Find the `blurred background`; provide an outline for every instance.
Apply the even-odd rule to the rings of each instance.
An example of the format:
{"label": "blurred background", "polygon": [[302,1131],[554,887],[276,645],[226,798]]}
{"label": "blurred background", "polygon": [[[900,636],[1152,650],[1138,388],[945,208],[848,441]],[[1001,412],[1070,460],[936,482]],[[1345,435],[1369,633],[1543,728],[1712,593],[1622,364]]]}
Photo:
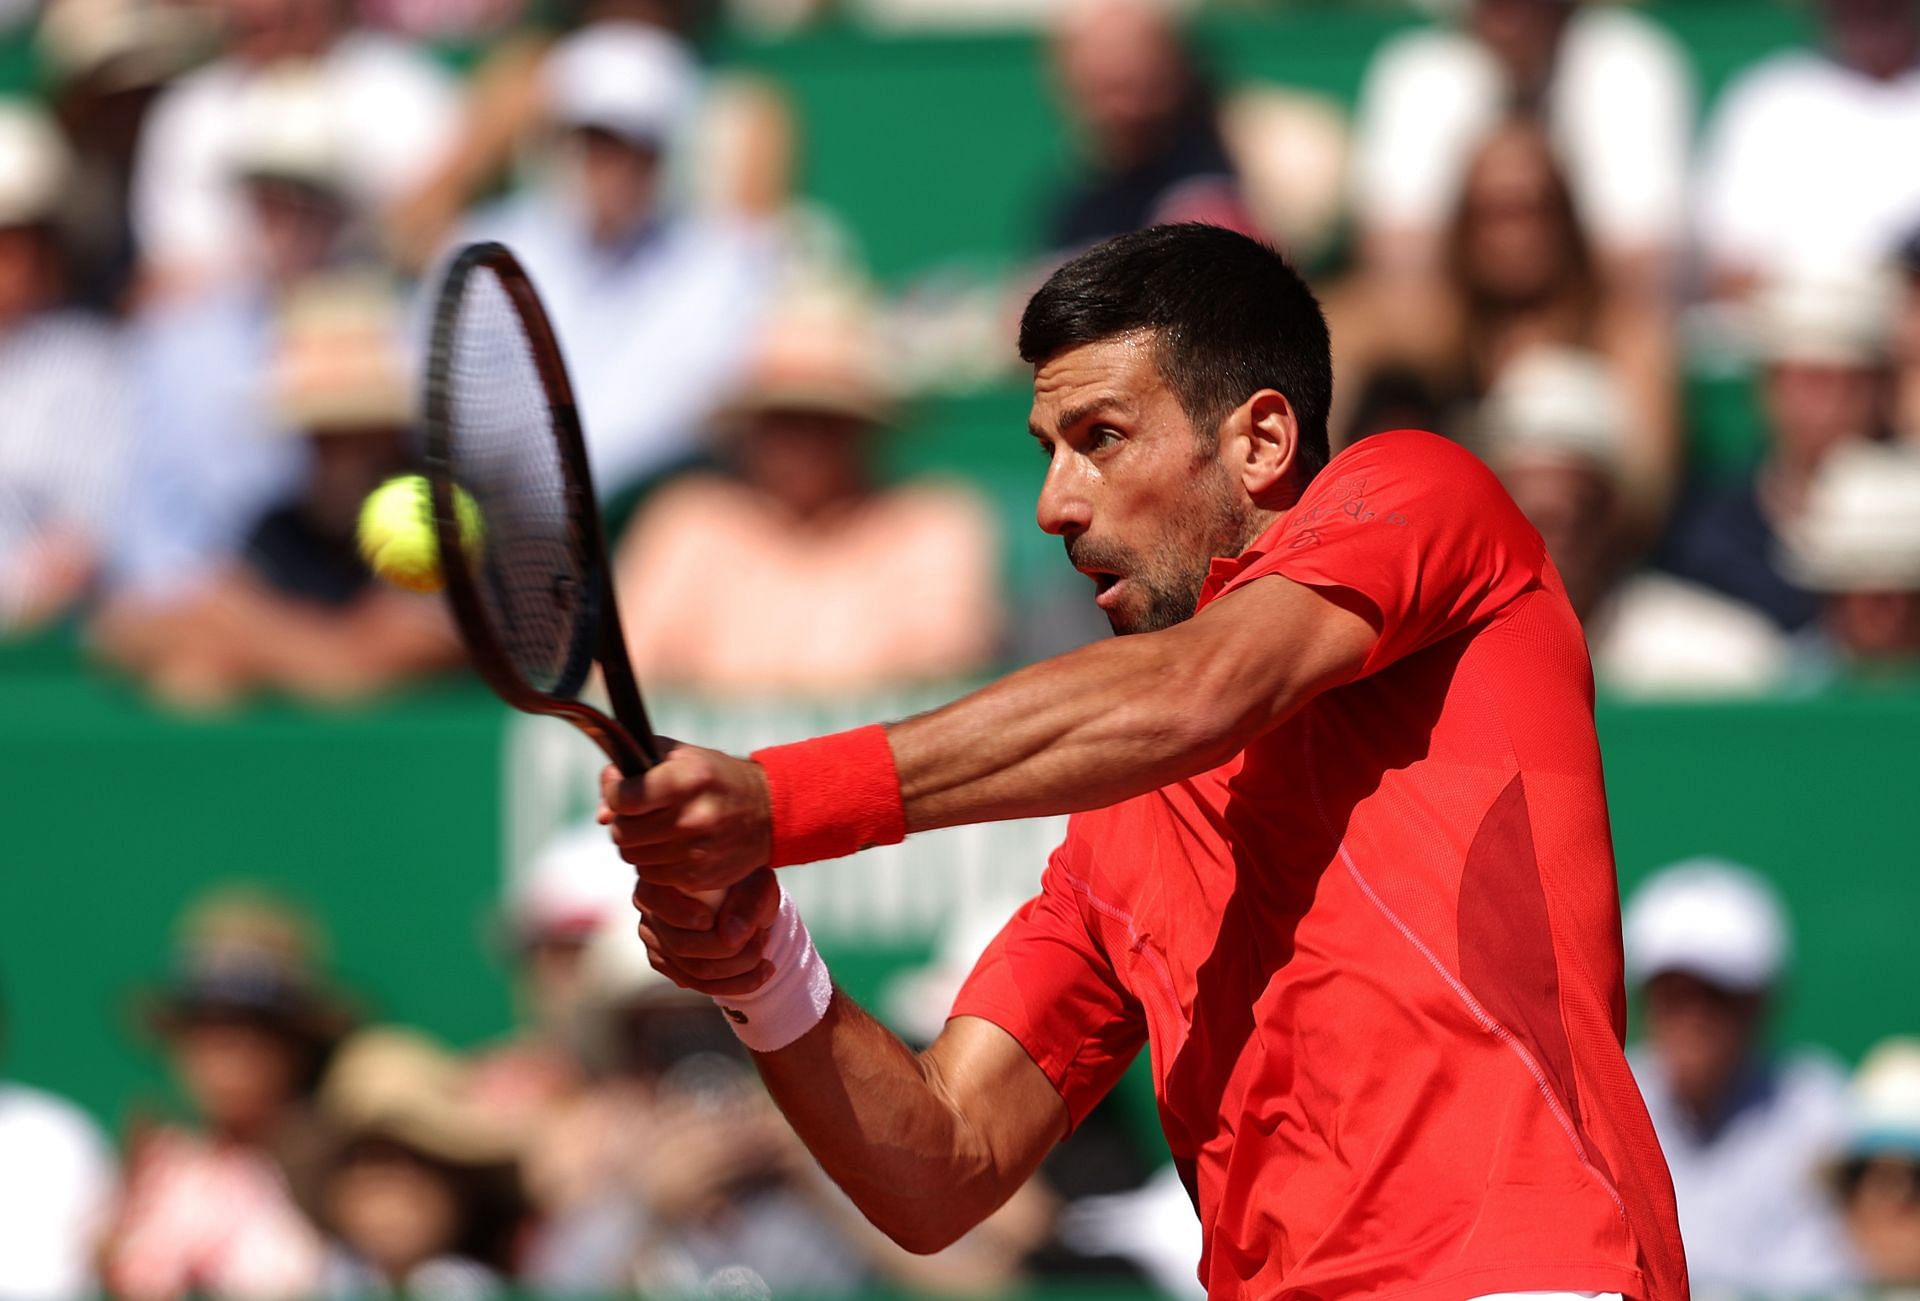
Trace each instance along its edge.
{"label": "blurred background", "polygon": [[[556,1293],[676,1295],[1193,1295],[1198,1229],[1167,1160],[1141,1069],[992,1220],[939,1257],[906,1257],[867,1229],[792,1140],[718,1016],[658,982],[631,932],[626,869],[590,825],[598,753],[566,726],[509,716],[467,671],[438,601],[375,584],[351,538],[360,499],[415,461],[424,286],[462,240],[509,241],[546,297],[574,374],[615,549],[627,636],[664,732],[738,750],[932,706],[985,676],[1104,634],[1083,583],[1031,521],[1038,478],[1012,330],[1025,295],[1061,258],[1105,236],[1162,220],[1212,221],[1269,238],[1311,275],[1334,326],[1337,440],[1410,424],[1444,431],[1490,462],[1546,538],[1589,631],[1623,891],[1636,1068],[1672,1166],[1699,1296],[1837,1295],[1920,1282],[1920,1016],[1914,952],[1920,667],[1920,4],[1912,0],[1429,0],[209,0],[0,0],[0,1298]],[[911,1041],[931,1038],[974,954],[1036,882],[1057,823],[953,829],[787,878],[839,980]]]}

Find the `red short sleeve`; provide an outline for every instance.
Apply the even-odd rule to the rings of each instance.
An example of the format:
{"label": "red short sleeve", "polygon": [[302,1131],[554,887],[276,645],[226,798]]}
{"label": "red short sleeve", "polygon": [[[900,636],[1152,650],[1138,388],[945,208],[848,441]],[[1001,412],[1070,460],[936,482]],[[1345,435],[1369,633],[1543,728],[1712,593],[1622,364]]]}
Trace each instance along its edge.
{"label": "red short sleeve", "polygon": [[1309,586],[1342,589],[1357,595],[1377,616],[1380,636],[1363,669],[1367,674],[1488,618],[1541,582],[1547,564],[1542,541],[1489,469],[1472,453],[1437,435],[1410,429],[1369,436],[1334,459],[1274,527],[1239,558],[1218,588],[1209,583],[1209,600],[1273,573]]}
{"label": "red short sleeve", "polygon": [[955,1001],[952,1016],[980,1016],[1012,1034],[1048,1078],[1067,1105],[1073,1127],[1113,1088],[1145,1042],[1146,1028],[1141,1009],[1124,988],[1084,921],[1079,893],[1066,881],[1056,856],[1043,878],[1041,893],[1019,909],[979,959]]}

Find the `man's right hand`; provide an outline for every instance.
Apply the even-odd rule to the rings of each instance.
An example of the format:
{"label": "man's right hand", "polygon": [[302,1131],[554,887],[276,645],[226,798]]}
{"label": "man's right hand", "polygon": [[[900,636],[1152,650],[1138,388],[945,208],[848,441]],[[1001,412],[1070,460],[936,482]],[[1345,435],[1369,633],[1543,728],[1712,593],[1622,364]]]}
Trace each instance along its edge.
{"label": "man's right hand", "polygon": [[632,901],[641,914],[639,934],[646,945],[652,967],[681,987],[711,996],[738,997],[756,991],[771,975],[772,967],[763,957],[769,928],[779,913],[781,894],[772,869],[760,868],[731,886],[715,906],[668,887],[638,879]]}

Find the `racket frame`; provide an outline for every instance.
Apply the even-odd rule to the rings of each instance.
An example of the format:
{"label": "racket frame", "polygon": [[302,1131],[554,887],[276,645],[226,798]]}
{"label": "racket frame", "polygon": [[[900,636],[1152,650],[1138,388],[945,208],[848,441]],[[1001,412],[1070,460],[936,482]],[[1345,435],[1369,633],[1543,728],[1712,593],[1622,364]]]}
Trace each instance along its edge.
{"label": "racket frame", "polygon": [[[554,332],[529,277],[509,249],[497,242],[465,245],[447,267],[435,306],[426,388],[427,471],[435,536],[449,604],[475,667],[504,702],[521,711],[564,718],[590,736],[623,774],[636,775],[660,761],[661,753],[632,670],[613,589],[608,553],[573,389]],[[566,693],[542,691],[525,680],[495,636],[469,552],[462,543],[452,454],[450,373],[453,343],[468,279],[482,269],[495,275],[524,331],[547,400],[565,482],[567,518],[583,558],[588,590],[582,596],[592,607],[576,616],[576,633],[584,629],[595,639],[587,654],[600,665],[611,714]]]}

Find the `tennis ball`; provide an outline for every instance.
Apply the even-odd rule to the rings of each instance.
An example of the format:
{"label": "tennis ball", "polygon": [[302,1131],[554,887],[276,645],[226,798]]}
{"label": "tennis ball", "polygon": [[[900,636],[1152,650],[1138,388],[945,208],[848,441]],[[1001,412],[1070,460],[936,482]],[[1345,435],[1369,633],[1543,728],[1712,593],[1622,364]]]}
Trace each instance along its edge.
{"label": "tennis ball", "polygon": [[[388,582],[415,592],[437,592],[444,584],[433,521],[430,487],[423,475],[403,475],[388,480],[366,498],[359,515],[357,535],[360,553],[374,572]],[[462,542],[470,559],[477,556],[484,537],[479,508],[469,493],[457,486],[453,489]]]}

